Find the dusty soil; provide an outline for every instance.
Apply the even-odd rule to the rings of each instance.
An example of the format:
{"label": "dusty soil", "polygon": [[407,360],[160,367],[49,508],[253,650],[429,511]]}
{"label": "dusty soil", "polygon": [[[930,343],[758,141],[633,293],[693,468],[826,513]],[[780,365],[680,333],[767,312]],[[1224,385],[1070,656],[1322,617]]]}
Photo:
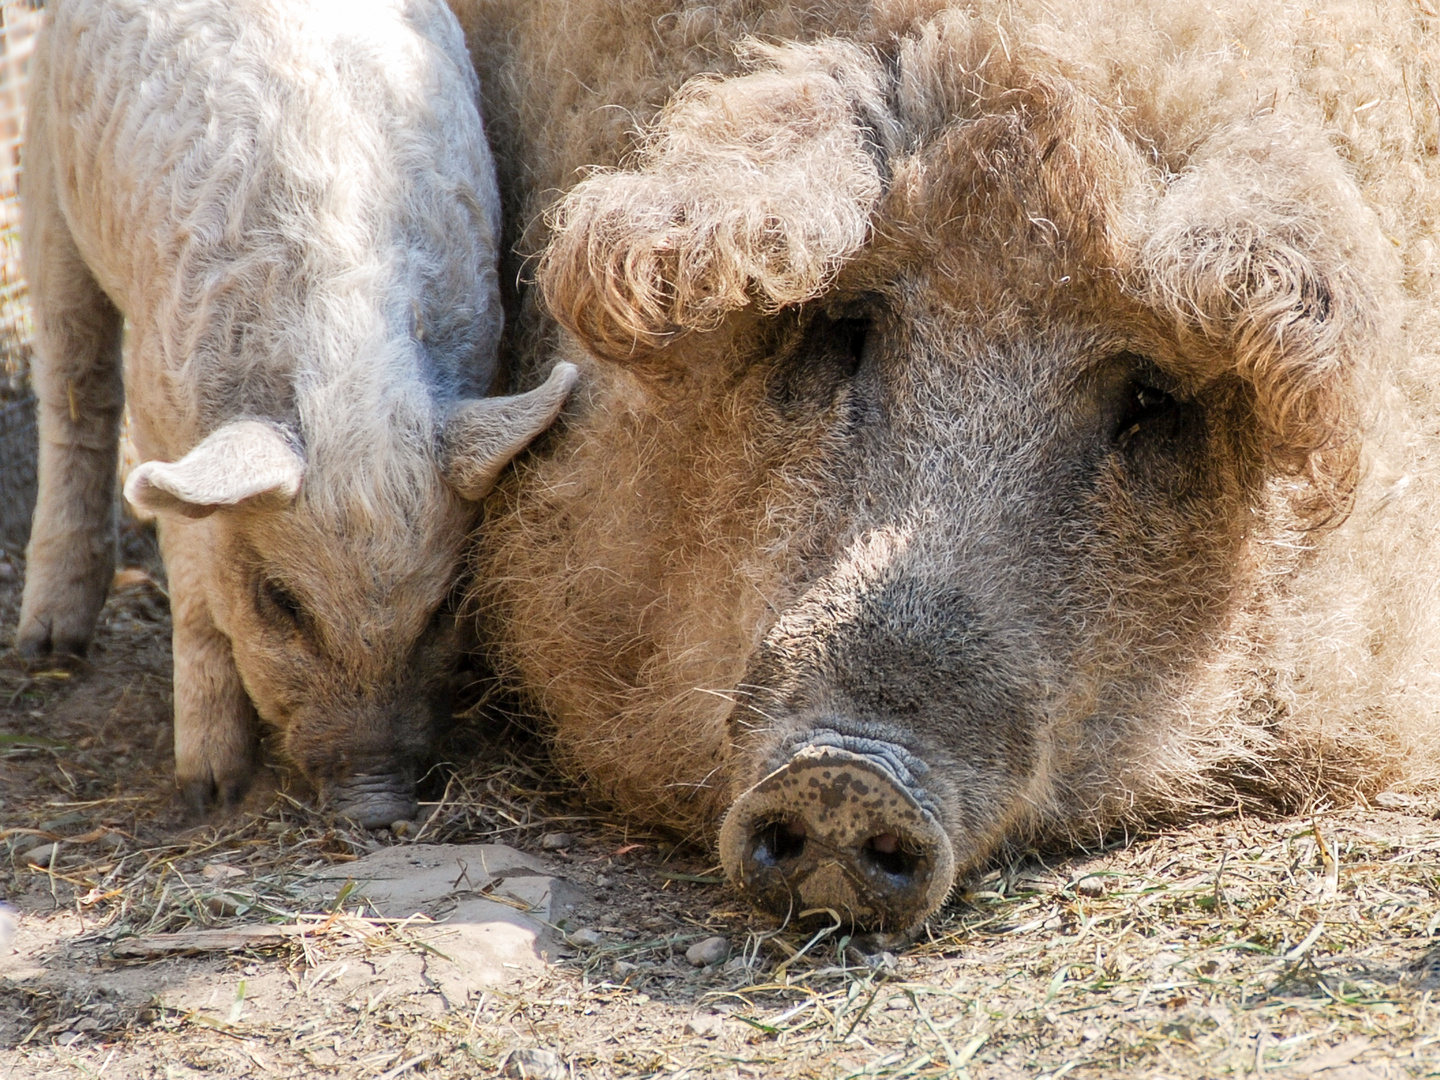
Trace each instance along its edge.
{"label": "dusty soil", "polygon": [[[465,1077],[497,1074],[564,1077],[1202,1077],[1256,1075],[1346,1080],[1440,1074],[1440,901],[1440,827],[1433,808],[1392,795],[1375,806],[1322,811],[1299,820],[1229,817],[1058,861],[1034,857],[978,882],[913,942],[852,940],[840,926],[783,927],[744,908],[707,856],[586,808],[552,772],[539,742],[492,722],[464,720],[426,784],[428,818],[408,835],[350,830],[312,813],[303,783],[273,765],[237,815],[189,824],[171,796],[168,616],[161,572],[141,539],[131,543],[89,664],[81,671],[26,670],[10,651],[0,653],[0,896],[13,911],[0,913],[0,1077]],[[536,908],[460,867],[444,898],[402,918],[340,885],[350,864],[410,844],[439,868],[456,844],[509,844],[565,895]],[[525,957],[495,975],[446,955],[444,934],[456,905],[484,901],[549,922]],[[23,564],[16,553],[0,554],[0,648],[13,636]],[[710,938],[712,964],[695,966],[685,952]]]}

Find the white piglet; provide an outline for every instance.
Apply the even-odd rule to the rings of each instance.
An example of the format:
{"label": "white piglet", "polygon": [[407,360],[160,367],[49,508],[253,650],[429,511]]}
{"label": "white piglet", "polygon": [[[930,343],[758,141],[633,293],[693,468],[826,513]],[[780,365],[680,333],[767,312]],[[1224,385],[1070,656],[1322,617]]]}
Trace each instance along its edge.
{"label": "white piglet", "polygon": [[460,642],[450,598],[481,500],[508,461],[556,418],[576,374],[562,363],[536,391],[490,398],[502,321],[496,271],[500,207],[472,69],[455,18],[436,0],[54,0],[32,64],[22,234],[36,326],[35,388],[40,402],[40,482],[17,645],[30,658],[85,654],[113,573],[117,437],[126,402],[142,464],[128,477],[126,497],[157,516],[173,606],[176,779],[195,808],[237,800],[253,771],[261,719],[280,731],[284,750],[345,815],[374,826],[413,814],[415,772],[428,750]]}

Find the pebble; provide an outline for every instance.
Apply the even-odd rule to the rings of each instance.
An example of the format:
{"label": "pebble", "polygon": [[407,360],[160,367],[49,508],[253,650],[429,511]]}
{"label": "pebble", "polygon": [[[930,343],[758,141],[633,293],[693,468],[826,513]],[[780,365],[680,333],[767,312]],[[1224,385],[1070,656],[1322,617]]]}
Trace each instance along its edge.
{"label": "pebble", "polygon": [[552,832],[541,835],[540,844],[541,850],[554,851],[567,849],[573,846],[573,838],[570,834],[561,832]]}
{"label": "pebble", "polygon": [[1106,884],[1103,878],[1092,875],[1080,879],[1074,886],[1075,891],[1078,895],[1090,898],[1099,898],[1104,896],[1106,892]]}
{"label": "pebble", "polygon": [[713,1038],[719,1035],[723,1030],[726,1018],[722,1015],[712,1014],[702,1014],[691,1017],[686,1023],[685,1028],[688,1033],[705,1038]]}
{"label": "pebble", "polygon": [[867,952],[852,946],[846,950],[845,956],[852,961],[874,970],[886,973],[894,973],[898,968],[898,961],[895,955],[889,951]]}
{"label": "pebble", "polygon": [[616,960],[612,966],[613,973],[617,978],[624,979],[634,974],[640,970],[640,966],[634,963],[622,960]]}
{"label": "pebble", "polygon": [[583,928],[568,934],[568,941],[573,945],[584,948],[593,948],[599,945],[603,939],[603,935],[598,930]]}
{"label": "pebble", "polygon": [[30,849],[24,853],[23,860],[29,865],[40,868],[49,868],[58,850],[59,845],[55,843],[46,843]]}
{"label": "pebble", "polygon": [[16,858],[23,858],[27,852],[46,843],[42,837],[25,834],[17,834],[6,841],[10,855]]}
{"label": "pebble", "polygon": [[89,817],[80,811],[72,811],[41,823],[38,827],[41,831],[50,832],[57,832],[72,827],[88,827],[90,824]]}
{"label": "pebble", "polygon": [[218,894],[203,896],[201,903],[211,915],[218,917],[229,917],[237,914],[239,910],[238,905],[232,898]]}
{"label": "pebble", "polygon": [[13,941],[18,931],[18,915],[15,910],[7,905],[0,903],[0,950],[8,948]]}
{"label": "pebble", "polygon": [[398,838],[402,838],[411,833],[415,830],[415,824],[411,821],[402,819],[391,823],[390,828],[391,834]]}
{"label": "pebble", "polygon": [[559,1056],[551,1051],[535,1048],[522,1048],[511,1051],[507,1059],[503,1074],[508,1077],[519,1078],[526,1080],[568,1080],[568,1072]]}
{"label": "pebble", "polygon": [[719,936],[714,936],[692,944],[685,952],[686,960],[695,967],[702,968],[723,961],[729,957],[730,945],[727,938]]}
{"label": "pebble", "polygon": [[17,575],[15,568],[7,561],[0,561],[0,581],[6,582],[13,581]]}
{"label": "pebble", "polygon": [[203,878],[213,881],[222,881],[245,876],[245,871],[237,867],[228,864],[216,862],[204,867],[201,873]]}
{"label": "pebble", "polygon": [[1372,804],[1378,807],[1388,809],[1405,809],[1417,805],[1420,801],[1416,797],[1403,793],[1391,791],[1386,791],[1375,795],[1371,800]]}

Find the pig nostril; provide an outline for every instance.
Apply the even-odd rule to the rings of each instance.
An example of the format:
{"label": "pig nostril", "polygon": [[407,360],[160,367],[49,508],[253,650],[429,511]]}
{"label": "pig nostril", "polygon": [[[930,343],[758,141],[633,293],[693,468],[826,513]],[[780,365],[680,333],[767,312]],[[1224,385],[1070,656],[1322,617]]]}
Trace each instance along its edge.
{"label": "pig nostril", "polygon": [[862,849],[862,856],[866,861],[893,877],[902,878],[909,878],[914,876],[923,858],[914,852],[905,850],[898,835],[886,832],[873,836],[867,841]]}
{"label": "pig nostril", "polygon": [[753,857],[763,865],[772,866],[784,860],[796,858],[805,850],[807,831],[804,822],[793,820],[782,820],[764,824],[755,830],[752,840]]}

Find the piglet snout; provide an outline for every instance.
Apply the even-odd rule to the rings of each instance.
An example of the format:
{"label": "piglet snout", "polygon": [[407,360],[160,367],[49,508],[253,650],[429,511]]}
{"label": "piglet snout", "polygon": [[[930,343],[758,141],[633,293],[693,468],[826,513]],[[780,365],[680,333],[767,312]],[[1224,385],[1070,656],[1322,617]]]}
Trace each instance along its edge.
{"label": "piglet snout", "polygon": [[829,909],[859,927],[899,930],[913,926],[942,904],[952,885],[955,863],[950,841],[934,817],[881,760],[834,747],[811,746],[798,751],[791,759],[740,796],[729,811],[720,834],[720,856],[728,876],[743,891],[778,914],[798,916],[813,909]]}

